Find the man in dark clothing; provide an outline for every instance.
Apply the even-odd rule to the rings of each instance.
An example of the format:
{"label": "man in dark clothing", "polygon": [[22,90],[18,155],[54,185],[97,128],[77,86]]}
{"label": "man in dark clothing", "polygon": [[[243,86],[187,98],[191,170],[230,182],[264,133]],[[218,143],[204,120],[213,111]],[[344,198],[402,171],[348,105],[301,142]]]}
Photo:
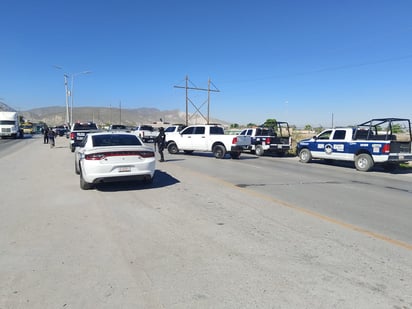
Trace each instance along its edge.
{"label": "man in dark clothing", "polygon": [[55,132],[51,129],[49,129],[48,134],[48,139],[50,144],[50,148],[53,148],[55,145],[55,136],[56,136]]}
{"label": "man in dark clothing", "polygon": [[166,144],[166,136],[163,127],[160,127],[158,136],[157,136],[155,141],[157,144],[158,151],[161,157],[159,161],[162,162],[164,162],[164,156],[163,152]]}
{"label": "man in dark clothing", "polygon": [[49,128],[47,127],[45,127],[41,130],[43,130],[44,140],[44,144],[48,144],[49,140],[48,139],[48,134]]}

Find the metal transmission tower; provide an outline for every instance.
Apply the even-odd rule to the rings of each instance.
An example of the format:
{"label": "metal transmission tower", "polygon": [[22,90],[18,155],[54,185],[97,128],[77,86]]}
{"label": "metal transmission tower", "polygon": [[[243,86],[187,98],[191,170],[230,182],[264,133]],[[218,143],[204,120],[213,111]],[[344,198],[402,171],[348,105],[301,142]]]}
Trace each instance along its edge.
{"label": "metal transmission tower", "polygon": [[[210,117],[210,92],[220,92],[215,85],[211,82],[210,78],[209,77],[208,84],[208,89],[196,87],[192,82],[191,83],[188,76],[186,76],[186,82],[185,86],[173,86],[176,88],[181,88],[186,89],[186,125],[189,125],[189,113],[188,111],[189,105],[188,103],[190,102],[192,106],[196,109],[196,111],[192,116],[192,117],[197,113],[199,113],[206,121],[208,125],[211,122],[209,121]],[[188,90],[194,90],[207,91],[208,93],[208,97],[206,101],[202,103],[199,107],[194,104],[190,99],[188,95]],[[205,104],[207,101],[207,117],[206,117],[202,114],[201,109]],[[195,87],[189,87],[189,82],[194,86]],[[211,89],[210,85],[213,85],[214,89]]]}

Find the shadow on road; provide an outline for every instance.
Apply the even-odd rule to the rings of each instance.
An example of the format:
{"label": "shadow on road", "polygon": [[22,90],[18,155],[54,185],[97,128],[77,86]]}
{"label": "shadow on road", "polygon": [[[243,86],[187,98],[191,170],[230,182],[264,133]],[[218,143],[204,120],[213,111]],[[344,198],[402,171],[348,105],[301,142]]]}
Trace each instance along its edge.
{"label": "shadow on road", "polygon": [[153,189],[170,186],[180,182],[180,181],[167,173],[162,171],[156,170],[154,178],[152,184],[147,184],[142,181],[115,182],[111,183],[104,183],[96,184],[95,188],[99,191],[106,192],[128,191]]}

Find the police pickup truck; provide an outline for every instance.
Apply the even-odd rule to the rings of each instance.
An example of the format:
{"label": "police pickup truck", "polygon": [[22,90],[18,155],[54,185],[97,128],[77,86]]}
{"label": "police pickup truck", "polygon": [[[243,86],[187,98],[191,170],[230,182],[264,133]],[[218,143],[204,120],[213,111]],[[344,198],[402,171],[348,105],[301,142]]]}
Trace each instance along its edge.
{"label": "police pickup truck", "polygon": [[71,152],[74,152],[76,147],[77,147],[84,138],[85,137],[87,133],[99,132],[100,131],[95,123],[91,122],[85,122],[83,123],[79,122],[74,124],[73,123],[70,133],[69,137],[70,143],[70,148]]}
{"label": "police pickup truck", "polygon": [[412,161],[411,144],[412,137],[410,120],[397,118],[383,118],[381,119],[373,119],[352,128],[335,128],[325,130],[312,138],[299,141],[297,145],[297,151],[301,162],[306,163],[313,159],[340,160],[354,162],[355,166],[358,171],[368,171],[376,164],[381,164],[387,170],[391,170],[397,167],[401,163]]}
{"label": "police pickup truck", "polygon": [[212,152],[216,158],[223,158],[228,152],[232,159],[238,159],[240,156],[242,151],[248,148],[251,141],[250,136],[242,136],[226,135],[224,132],[224,128],[218,125],[210,124],[208,125],[191,125],[179,132],[171,133],[166,135],[166,140],[168,152],[171,154],[176,154],[180,151],[184,151],[184,153],[190,154],[195,151],[202,152]]}
{"label": "police pickup truck", "polygon": [[256,154],[257,156],[261,156],[267,153],[274,153],[278,155],[284,155],[291,149],[292,141],[290,133],[289,126],[287,122],[277,122],[276,128],[264,128],[266,127],[247,128],[242,130],[239,135],[244,136],[251,136],[251,144],[248,148],[249,151]]}

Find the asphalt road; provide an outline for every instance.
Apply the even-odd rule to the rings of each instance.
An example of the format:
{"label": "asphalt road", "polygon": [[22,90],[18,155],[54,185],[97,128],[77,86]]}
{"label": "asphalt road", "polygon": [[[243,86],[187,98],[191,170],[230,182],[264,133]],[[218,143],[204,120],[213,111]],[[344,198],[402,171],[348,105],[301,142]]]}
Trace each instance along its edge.
{"label": "asphalt road", "polygon": [[132,183],[101,185],[96,190],[84,191],[79,188],[79,176],[75,175],[73,157],[65,137],[58,137],[54,150],[43,144],[41,138],[35,137],[0,145],[0,308],[356,308],[412,308],[412,238],[411,217],[412,172],[402,171],[390,174],[377,169],[369,173],[359,173],[349,165],[334,166],[317,163],[301,164],[294,158],[257,157],[243,154],[240,160],[216,160],[207,154],[193,155],[165,155],[167,162],[158,164],[155,181],[150,185]]}

